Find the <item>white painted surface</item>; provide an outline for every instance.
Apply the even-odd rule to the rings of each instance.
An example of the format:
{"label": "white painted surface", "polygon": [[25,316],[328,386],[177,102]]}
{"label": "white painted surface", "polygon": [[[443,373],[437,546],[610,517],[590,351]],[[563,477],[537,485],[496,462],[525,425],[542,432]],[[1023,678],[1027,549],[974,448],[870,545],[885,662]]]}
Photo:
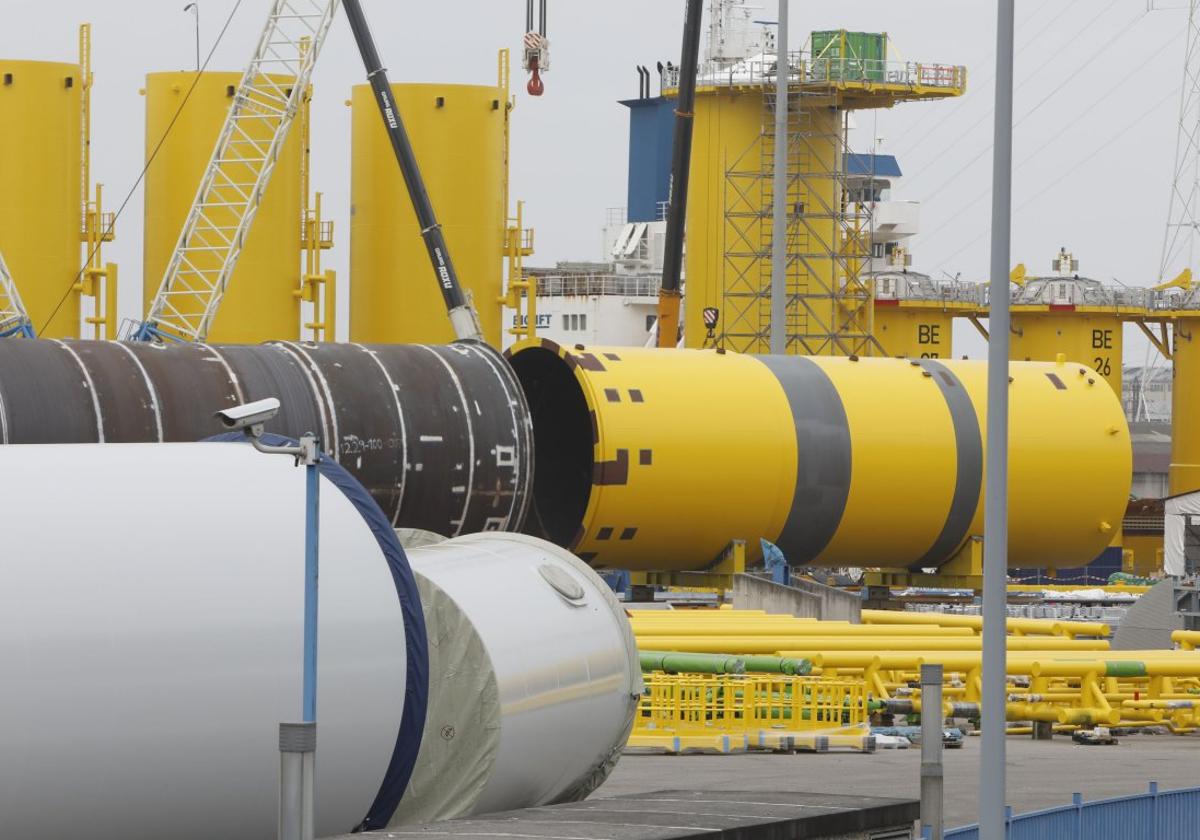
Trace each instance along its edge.
{"label": "white painted surface", "polygon": [[[277,723],[300,717],[302,648],[304,473],[287,458],[256,453],[245,445],[202,443],[0,446],[0,533],[0,721],[0,836],[118,838],[266,838],[275,834],[278,782]],[[366,523],[339,490],[322,478],[317,793],[318,836],[350,830],[365,816],[384,776],[400,724],[405,688],[405,633],[392,576]]]}
{"label": "white painted surface", "polygon": [[[560,802],[590,779],[601,780],[627,740],[641,684],[640,666],[631,631],[622,608],[599,576],[565,549],[521,534],[495,533],[470,535],[408,551],[415,572],[428,578],[452,598],[484,643],[500,696],[499,745],[485,788],[472,792],[471,814]],[[546,580],[556,574],[577,585],[583,597],[569,601]],[[543,566],[556,570],[543,574]]]}

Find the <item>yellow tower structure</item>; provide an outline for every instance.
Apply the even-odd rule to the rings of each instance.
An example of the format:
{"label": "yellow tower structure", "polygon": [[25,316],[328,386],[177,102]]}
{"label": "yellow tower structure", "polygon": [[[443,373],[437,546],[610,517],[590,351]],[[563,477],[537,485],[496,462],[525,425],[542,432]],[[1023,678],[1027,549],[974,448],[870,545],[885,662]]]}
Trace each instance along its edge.
{"label": "yellow tower structure", "polygon": [[983,285],[955,280],[936,281],[928,275],[907,270],[909,258],[903,248],[896,248],[893,254],[894,268],[872,272],[868,276],[872,292],[874,311],[874,334],[884,355],[905,358],[947,359],[953,356],[953,319],[977,314],[983,305]]}
{"label": "yellow tower structure", "polygon": [[688,346],[701,347],[706,333],[702,312],[709,307],[719,310],[718,340],[731,350],[766,353],[769,338],[774,151],[776,142],[788,143],[787,202],[787,352],[815,355],[882,354],[885,350],[874,336],[872,293],[866,274],[871,254],[869,205],[857,203],[847,170],[849,113],[855,110],[885,108],[901,103],[960,96],[965,90],[965,67],[889,61],[884,33],[813,32],[809,49],[789,54],[787,138],[775,138],[775,61],[773,57],[724,62],[710,60],[702,69],[698,82],[687,228],[685,339]]}
{"label": "yellow tower structure", "polygon": [[[1172,361],[1172,404],[1171,408],[1172,446],[1169,473],[1169,494],[1176,495],[1200,490],[1200,363],[1200,285],[1193,284],[1191,270],[1184,270],[1179,276],[1152,289],[1153,297],[1149,317],[1137,320],[1136,324],[1164,357]],[[1160,331],[1156,334],[1149,326],[1156,322]]]}
{"label": "yellow tower structure", "polygon": [[[143,314],[157,293],[241,79],[238,73],[206,72],[197,80],[194,71],[152,73],[146,78],[146,154],[150,161],[145,180],[145,208]],[[301,338],[301,298],[313,294],[313,283],[300,266],[304,235],[310,226],[305,216],[303,130],[293,130],[286,140],[208,338],[212,342],[253,343],[268,340],[295,340]],[[270,126],[266,127],[263,141],[270,141]]]}
{"label": "yellow tower structure", "polygon": [[[85,26],[81,31],[81,63],[0,60],[0,246],[35,332],[46,338],[80,337],[83,293],[101,289],[92,275],[85,276],[80,256],[80,242],[99,230],[104,217],[96,207],[94,219],[88,213],[89,170],[87,165],[89,64],[90,30]],[[94,314],[105,324],[108,317],[101,302]],[[111,216],[109,222],[105,239],[112,239]]]}
{"label": "yellow tower structure", "polygon": [[[507,223],[507,158],[510,105],[507,52],[501,54],[499,80],[495,86],[432,84],[398,84],[391,86],[462,286],[474,303],[486,342],[500,348],[502,339],[501,304]],[[350,340],[373,343],[393,342],[444,343],[455,339],[409,197],[369,85],[359,85],[352,91],[351,240],[351,285]]]}
{"label": "yellow tower structure", "polygon": [[1200,490],[1200,289],[1194,289],[1185,303],[1174,312],[1173,327],[1172,454],[1169,472],[1169,492],[1173,495]]}
{"label": "yellow tower structure", "polygon": [[1053,275],[1027,278],[1019,268],[1014,274],[1011,309],[1010,359],[1017,361],[1052,361],[1062,354],[1071,362],[1085,365],[1106,381],[1119,396],[1122,392],[1123,321],[1146,314],[1148,294],[1144,289],[1107,286],[1078,274],[1078,261],[1063,248],[1052,263]]}

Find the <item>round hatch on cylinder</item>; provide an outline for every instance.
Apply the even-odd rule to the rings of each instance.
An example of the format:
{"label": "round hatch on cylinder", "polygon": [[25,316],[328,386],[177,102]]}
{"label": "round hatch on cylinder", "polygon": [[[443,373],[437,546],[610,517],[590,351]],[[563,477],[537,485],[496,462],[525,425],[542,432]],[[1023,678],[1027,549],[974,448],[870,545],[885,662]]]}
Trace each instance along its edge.
{"label": "round hatch on cylinder", "polygon": [[548,563],[539,566],[538,571],[545,581],[560,595],[571,604],[581,607],[585,600],[585,590],[572,576],[559,567]]}

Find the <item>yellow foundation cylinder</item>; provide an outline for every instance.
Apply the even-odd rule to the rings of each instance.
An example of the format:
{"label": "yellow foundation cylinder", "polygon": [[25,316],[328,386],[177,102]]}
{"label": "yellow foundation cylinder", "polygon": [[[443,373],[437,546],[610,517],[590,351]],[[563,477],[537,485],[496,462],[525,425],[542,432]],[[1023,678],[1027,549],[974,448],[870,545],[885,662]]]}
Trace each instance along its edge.
{"label": "yellow foundation cylinder", "polygon": [[[145,182],[145,210],[143,311],[147,310],[160,287],[242,76],[237,73],[205,72],[197,82],[194,72],[161,72],[146,76],[146,156],[155,155],[148,167]],[[280,152],[264,197],[254,218],[207,340],[220,343],[256,343],[269,340],[297,340],[300,334],[301,225],[301,160],[300,133],[294,125]],[[230,165],[223,170],[232,181],[252,178],[244,165]],[[215,251],[210,257],[197,255],[207,269],[218,270],[221,258]],[[205,299],[199,296],[190,304],[179,298],[175,306],[203,309]],[[256,139],[268,144],[273,133],[265,123]],[[236,223],[231,212],[229,224]]]}
{"label": "yellow foundation cylinder", "polygon": [[81,183],[82,162],[81,67],[76,64],[0,59],[0,247],[34,328],[44,338],[78,338],[80,334],[80,295],[77,286],[82,266],[81,239],[83,193]]}
{"label": "yellow foundation cylinder", "polygon": [[[960,361],[755,356],[711,351],[615,347],[565,348],[545,341],[518,344],[509,355],[530,403],[538,449],[557,456],[537,460],[531,530],[567,546],[597,567],[679,570],[709,567],[733,539],[746,540],[751,560],[757,557],[760,537],[778,544],[793,565],[925,568],[946,564],[970,538],[982,535],[986,365]],[[1111,390],[1066,364],[1012,364],[1009,558],[1012,567],[1056,567],[1088,563],[1107,545],[1123,515],[1131,479],[1131,443],[1121,404]]]}
{"label": "yellow foundation cylinder", "polygon": [[[477,311],[485,340],[497,348],[501,341],[502,258],[506,217],[505,199],[508,116],[507,92],[499,86],[428,84],[392,85],[392,92],[410,138],[431,201],[463,290],[470,296]],[[448,343],[455,338],[409,195],[369,85],[358,85],[352,91],[350,340],[368,343]]]}

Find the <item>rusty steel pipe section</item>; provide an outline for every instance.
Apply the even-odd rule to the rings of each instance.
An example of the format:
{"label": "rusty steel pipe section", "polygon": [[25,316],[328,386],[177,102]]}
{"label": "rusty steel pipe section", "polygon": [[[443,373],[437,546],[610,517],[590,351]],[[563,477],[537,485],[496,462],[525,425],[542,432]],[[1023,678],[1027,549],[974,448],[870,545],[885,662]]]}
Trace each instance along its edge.
{"label": "rusty steel pipe section", "polygon": [[523,522],[532,484],[533,444],[529,411],[517,380],[500,354],[483,344],[423,345],[317,344],[282,342],[260,345],[154,345],[135,343],[45,340],[0,342],[0,444],[198,441],[223,431],[212,413],[226,407],[271,396],[281,399],[281,411],[265,430],[294,437],[310,431],[318,435],[325,450],[363,483],[395,526],[425,529],[447,536],[484,531],[517,530]]}

